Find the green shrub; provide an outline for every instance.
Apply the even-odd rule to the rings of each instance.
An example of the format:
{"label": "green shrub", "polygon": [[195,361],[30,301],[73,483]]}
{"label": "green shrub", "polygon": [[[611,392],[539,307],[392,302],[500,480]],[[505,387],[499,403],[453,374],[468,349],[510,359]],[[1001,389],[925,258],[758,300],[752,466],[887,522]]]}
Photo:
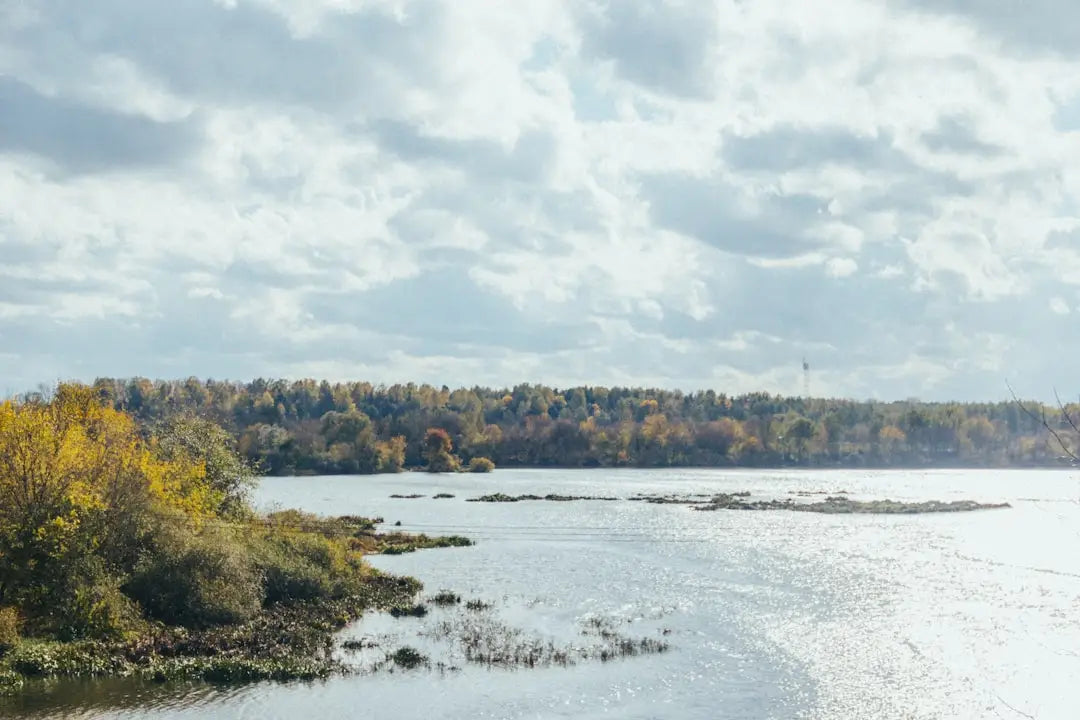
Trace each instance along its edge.
{"label": "green shrub", "polygon": [[115,579],[105,578],[93,583],[89,583],[75,588],[66,609],[66,620],[55,635],[62,640],[90,639],[105,640],[119,640],[144,625],[141,611],[137,604],[124,594]]}
{"label": "green shrub", "polygon": [[495,468],[494,462],[488,458],[484,457],[473,457],[469,463],[469,472],[476,473],[487,473],[492,472]]}
{"label": "green shrub", "polygon": [[139,602],[149,617],[169,624],[198,628],[242,622],[254,616],[261,609],[263,594],[262,577],[252,563],[247,546],[229,533],[189,529],[164,530],[157,539],[157,545],[139,564],[124,589],[127,594]]}
{"label": "green shrub", "polygon": [[281,547],[274,543],[267,542],[267,547],[258,553],[257,565],[261,569],[264,579],[264,590],[263,601],[264,605],[307,601],[319,598],[329,597],[333,594],[334,584],[329,573],[311,562],[308,558],[291,553],[288,547]]}
{"label": "green shrub", "polygon": [[336,599],[350,594],[356,590],[363,571],[360,555],[347,549],[350,538],[329,537],[307,532],[277,531],[256,540],[253,550],[257,565],[264,578],[264,605],[294,603],[322,599]]}
{"label": "green shrub", "polygon": [[18,643],[21,623],[18,613],[15,608],[7,607],[0,607],[0,657],[7,652]]}

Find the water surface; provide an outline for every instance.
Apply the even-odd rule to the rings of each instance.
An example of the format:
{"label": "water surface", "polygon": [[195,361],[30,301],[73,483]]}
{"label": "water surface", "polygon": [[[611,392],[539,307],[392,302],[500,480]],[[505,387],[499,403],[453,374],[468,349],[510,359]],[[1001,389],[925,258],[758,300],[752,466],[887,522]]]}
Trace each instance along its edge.
{"label": "water surface", "polygon": [[[1080,717],[1080,482],[1074,473],[1053,471],[829,472],[500,470],[491,475],[269,478],[262,481],[256,499],[262,507],[297,507],[321,513],[380,515],[412,532],[468,534],[478,545],[371,559],[384,570],[415,575],[432,591],[444,588],[495,603],[497,617],[541,637],[571,639],[589,616],[615,621],[630,636],[663,636],[673,644],[669,653],[563,668],[506,671],[466,665],[456,672],[413,671],[226,689],[194,685],[160,687],[123,680],[58,684],[0,709],[23,717],[184,718],[348,718],[378,714],[399,718],[1014,718],[1067,719]],[[781,496],[797,490],[848,491],[856,498],[1009,501],[1012,510],[916,516],[838,516],[783,512],[694,512],[683,506],[623,502],[466,503],[465,498],[490,492],[629,496],[641,492],[745,491]],[[351,635],[411,634],[438,620],[436,616],[394,622],[375,615],[348,629]],[[389,499],[390,493],[455,493],[455,499]]]}

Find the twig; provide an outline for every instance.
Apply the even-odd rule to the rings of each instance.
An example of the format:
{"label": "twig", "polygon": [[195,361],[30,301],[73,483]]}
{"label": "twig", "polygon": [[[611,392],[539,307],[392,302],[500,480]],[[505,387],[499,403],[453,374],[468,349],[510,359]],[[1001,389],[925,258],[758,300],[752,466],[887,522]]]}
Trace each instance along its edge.
{"label": "twig", "polygon": [[[1039,416],[1034,413],[1023,404],[1019,399],[1010,384],[1006,380],[1006,384],[1011,394],[1015,404],[1029,417],[1038,423],[1049,432],[1051,436],[1055,439],[1063,452],[1067,455],[1075,462],[1080,462],[1080,456],[1077,456],[1069,447],[1059,433],[1050,426],[1046,419],[1044,409]],[[1068,418],[1071,424],[1073,419]]]}
{"label": "twig", "polygon": [[1031,714],[1026,713],[1018,709],[1010,704],[1002,698],[999,694],[995,693],[995,695],[1000,702],[1015,713],[1031,720],[1036,720],[1035,716]]}
{"label": "twig", "polygon": [[1077,434],[1080,434],[1080,429],[1068,412],[1065,406],[1061,400],[1055,387],[1054,392],[1055,398],[1064,417],[1072,428]]}

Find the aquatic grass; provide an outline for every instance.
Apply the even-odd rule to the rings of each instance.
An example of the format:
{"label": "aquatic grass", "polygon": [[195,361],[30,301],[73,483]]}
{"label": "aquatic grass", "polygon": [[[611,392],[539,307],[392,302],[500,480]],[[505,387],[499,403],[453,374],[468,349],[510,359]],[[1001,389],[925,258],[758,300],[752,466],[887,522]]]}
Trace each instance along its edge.
{"label": "aquatic grass", "polygon": [[827,495],[824,499],[812,502],[796,500],[790,497],[782,499],[762,499],[752,500],[750,491],[710,494],[700,493],[689,495],[668,494],[664,495],[640,494],[630,497],[628,500],[653,504],[671,504],[686,505],[696,511],[741,510],[782,510],[828,514],[911,514],[965,512],[1012,507],[1007,503],[983,503],[967,500],[946,502],[942,501],[907,502],[884,500],[858,501],[847,497],[847,492],[841,490],[830,494],[820,491],[797,491],[788,494],[800,497]]}
{"label": "aquatic grass", "polygon": [[590,656],[603,662],[640,655],[656,654],[665,652],[671,648],[667,642],[649,638],[632,639],[623,637],[610,638],[608,644],[594,650]]}
{"label": "aquatic grass", "polygon": [[526,494],[511,496],[500,492],[481,496],[474,498],[470,498],[465,501],[470,502],[497,503],[513,503],[525,501],[548,501],[559,502],[582,501],[617,501],[618,497],[600,496],[586,496],[564,495],[552,493],[542,496],[534,494]]}
{"label": "aquatic grass", "polygon": [[691,509],[698,511],[739,510],[784,510],[825,514],[915,514],[969,512],[980,510],[1011,508],[1009,503],[982,503],[966,500],[946,502],[933,500],[921,502],[905,502],[889,500],[856,501],[841,495],[828,496],[823,501],[811,502],[801,502],[790,499],[748,500],[747,495],[719,494],[706,504],[695,504]]}
{"label": "aquatic grass", "polygon": [[380,549],[376,551],[389,555],[397,555],[413,552],[420,549],[428,549],[472,546],[474,542],[469,538],[457,535],[432,537],[422,534],[417,535],[397,532],[378,535]]}
{"label": "aquatic grass", "polygon": [[349,639],[342,642],[341,648],[345,650],[354,652],[366,649],[378,647],[378,643],[374,640],[370,638],[360,638],[358,639]]}
{"label": "aquatic grass", "polygon": [[113,652],[111,647],[99,641],[65,642],[45,641],[24,641],[17,646],[4,658],[9,670],[25,677],[54,677],[97,676],[129,673],[128,662],[126,658]]}
{"label": "aquatic grass", "polygon": [[247,658],[242,657],[194,658],[186,657],[162,660],[139,670],[139,674],[159,682],[183,680],[199,680],[216,684],[237,684],[271,680],[281,682],[296,680],[311,680],[325,678],[341,670],[339,664],[327,658]]}
{"label": "aquatic grass", "polygon": [[565,667],[587,661],[606,662],[625,657],[666,652],[670,647],[666,641],[649,638],[629,638],[615,631],[609,621],[597,621],[587,626],[584,635],[595,636],[597,641],[583,645],[558,644],[549,639],[528,636],[524,631],[510,626],[488,615],[464,615],[439,622],[422,633],[433,640],[450,642],[458,648],[469,663],[506,669],[525,668]]}
{"label": "aquatic grass", "polygon": [[587,636],[596,636],[606,640],[620,637],[614,626],[614,622],[610,619],[597,616],[587,618],[582,627],[581,634]]}
{"label": "aquatic grass", "polygon": [[24,677],[18,673],[7,668],[0,667],[0,697],[15,695],[21,691],[25,683]]}
{"label": "aquatic grass", "polygon": [[406,669],[413,669],[420,666],[429,664],[429,659],[424,655],[413,648],[407,646],[403,646],[390,655],[388,659],[392,661],[397,666]]}
{"label": "aquatic grass", "polygon": [[432,596],[430,601],[437,606],[452,606],[461,603],[461,597],[451,591],[443,590]]}
{"label": "aquatic grass", "polygon": [[423,617],[427,615],[428,611],[426,605],[421,603],[419,604],[405,606],[401,605],[392,607],[389,610],[390,615],[395,618],[408,617]]}

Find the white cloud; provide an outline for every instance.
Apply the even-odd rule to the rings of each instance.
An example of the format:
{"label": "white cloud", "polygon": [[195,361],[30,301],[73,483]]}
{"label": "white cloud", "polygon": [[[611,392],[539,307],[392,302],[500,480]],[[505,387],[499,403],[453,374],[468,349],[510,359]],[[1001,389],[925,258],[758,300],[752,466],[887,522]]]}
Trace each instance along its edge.
{"label": "white cloud", "polygon": [[873,274],[875,275],[873,276],[884,279],[888,279],[898,277],[902,277],[905,273],[904,269],[901,266],[889,264],[883,266]]}
{"label": "white cloud", "polygon": [[825,271],[828,276],[834,278],[841,278],[849,276],[855,273],[858,269],[858,265],[856,261],[850,258],[831,258],[825,264]]}
{"label": "white cloud", "polygon": [[[1080,67],[1068,2],[1040,0],[1024,27],[1051,17],[1046,33],[1021,32],[992,8],[954,2],[840,0],[823,13],[814,3],[651,0],[631,6],[608,0],[493,5],[479,0],[200,0],[176,8],[165,25],[155,3],[115,0],[85,8],[44,0],[0,5],[0,302],[1,385],[27,386],[63,375],[315,375],[500,383],[530,380],[801,391],[800,357],[813,352],[815,388],[831,394],[942,397],[997,396],[1002,373],[1065,385],[1074,380],[1047,359],[1077,351],[1054,325],[1080,275]],[[1016,349],[1034,344],[1055,351],[1032,355]]]}

